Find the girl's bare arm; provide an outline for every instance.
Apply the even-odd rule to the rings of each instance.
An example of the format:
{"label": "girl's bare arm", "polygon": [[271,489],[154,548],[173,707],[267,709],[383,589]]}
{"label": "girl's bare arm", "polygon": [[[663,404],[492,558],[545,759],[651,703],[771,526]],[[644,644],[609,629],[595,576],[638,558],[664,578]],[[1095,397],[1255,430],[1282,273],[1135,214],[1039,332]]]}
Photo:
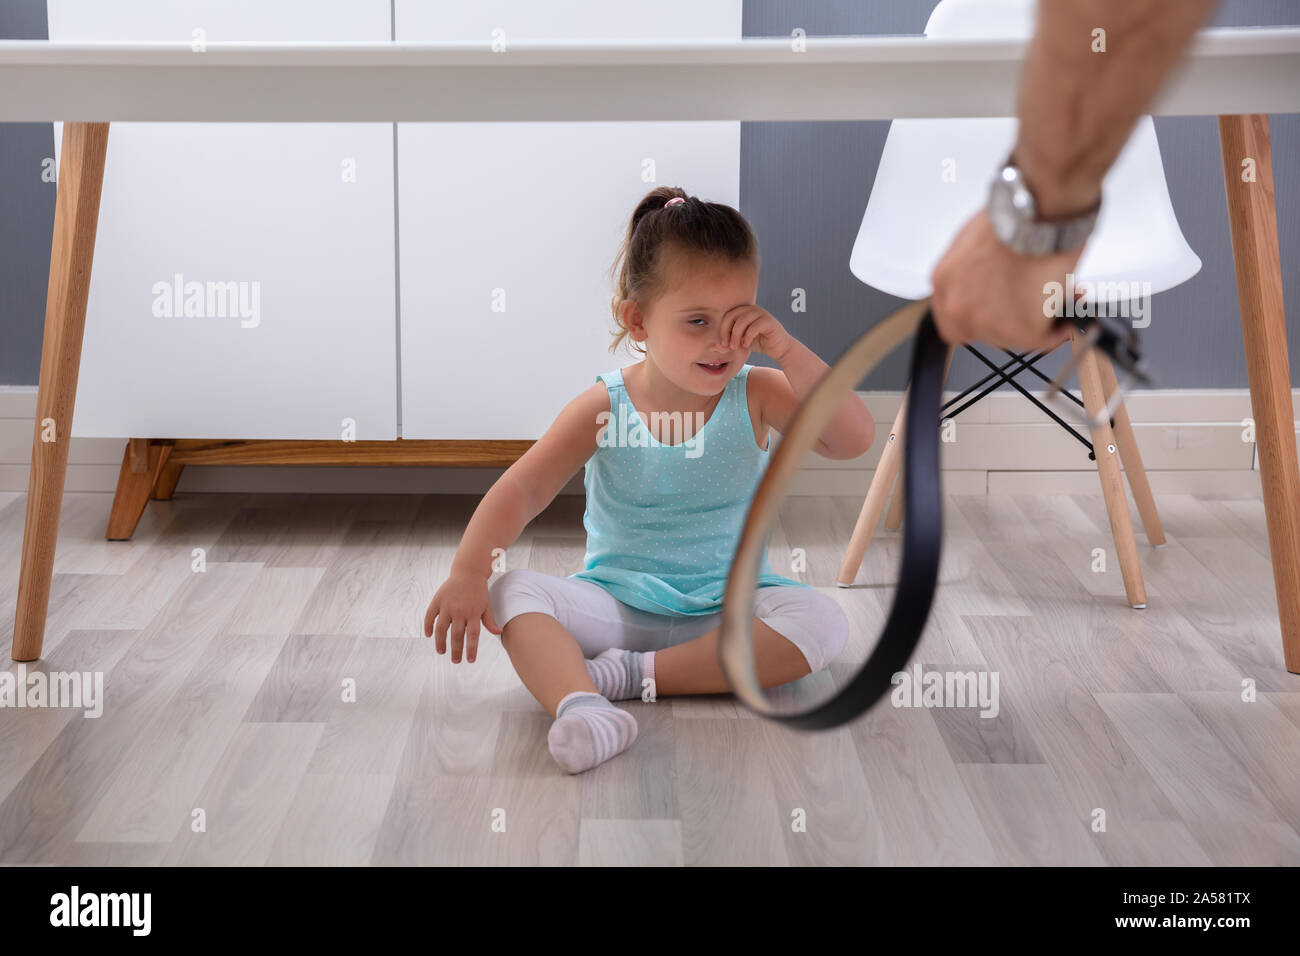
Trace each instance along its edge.
{"label": "girl's bare arm", "polygon": [[596,382],[564,407],[545,434],[502,474],[478,505],[467,527],[452,563],[451,574],[473,575],[485,579],[492,576],[493,549],[508,549],[532,520],[553,501],[554,497],[596,451],[601,412],[609,412],[608,392],[603,382]]}

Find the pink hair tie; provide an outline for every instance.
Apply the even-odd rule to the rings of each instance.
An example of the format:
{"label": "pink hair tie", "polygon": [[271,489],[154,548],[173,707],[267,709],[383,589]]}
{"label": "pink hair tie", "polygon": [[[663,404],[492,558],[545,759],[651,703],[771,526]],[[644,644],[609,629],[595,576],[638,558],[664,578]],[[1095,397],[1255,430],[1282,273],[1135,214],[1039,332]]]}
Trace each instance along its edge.
{"label": "pink hair tie", "polygon": [[674,197],[666,202],[664,208],[676,204],[684,203],[686,200],[681,197]]}

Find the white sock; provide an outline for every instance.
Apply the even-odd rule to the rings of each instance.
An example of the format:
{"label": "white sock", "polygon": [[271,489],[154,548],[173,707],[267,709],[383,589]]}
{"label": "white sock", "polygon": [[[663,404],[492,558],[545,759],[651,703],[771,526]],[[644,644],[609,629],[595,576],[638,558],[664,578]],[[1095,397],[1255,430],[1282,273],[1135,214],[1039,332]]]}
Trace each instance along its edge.
{"label": "white sock", "polygon": [[589,674],[599,693],[611,701],[638,698],[642,696],[642,683],[644,678],[654,676],[654,652],[635,652],[620,648],[609,648],[586,662]]}
{"label": "white sock", "polygon": [[616,707],[603,696],[589,692],[573,692],[562,699],[557,708],[557,717],[548,733],[549,750],[559,765],[571,775],[591,768],[623,751],[637,738],[638,726],[633,715]]}

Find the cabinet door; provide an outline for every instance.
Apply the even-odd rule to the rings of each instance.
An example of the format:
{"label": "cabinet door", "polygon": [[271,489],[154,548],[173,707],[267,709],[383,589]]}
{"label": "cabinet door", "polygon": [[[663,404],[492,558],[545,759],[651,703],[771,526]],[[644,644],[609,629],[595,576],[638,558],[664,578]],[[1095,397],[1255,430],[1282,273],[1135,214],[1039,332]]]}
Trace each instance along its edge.
{"label": "cabinet door", "polygon": [[[402,436],[413,439],[537,439],[564,405],[604,372],[641,360],[625,349],[611,355],[610,269],[636,202],[656,185],[679,185],[693,195],[739,207],[740,122],[471,122],[398,124],[400,304]],[[620,4],[583,0],[562,4],[539,4],[526,0],[472,4],[443,0],[395,0],[397,40],[477,42],[553,39],[735,39],[741,35],[741,0]]]}
{"label": "cabinet door", "polygon": [[[358,440],[396,437],[396,331],[393,123],[114,123],[110,131],[73,426],[75,436],[339,439],[350,420]],[[50,39],[57,41],[143,41],[320,40],[388,42],[391,38],[390,0],[48,0]]]}

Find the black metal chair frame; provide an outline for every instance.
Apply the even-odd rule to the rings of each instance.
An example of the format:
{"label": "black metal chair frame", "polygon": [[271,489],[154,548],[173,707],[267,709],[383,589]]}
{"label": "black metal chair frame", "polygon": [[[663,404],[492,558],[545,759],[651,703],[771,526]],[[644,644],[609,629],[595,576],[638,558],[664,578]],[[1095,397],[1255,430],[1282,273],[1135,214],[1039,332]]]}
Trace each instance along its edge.
{"label": "black metal chair frame", "polygon": [[[1012,358],[999,367],[970,344],[965,344],[965,348],[992,371],[987,375],[944,404],[941,409],[941,417],[953,418],[995,390],[1004,382],[1010,385],[1073,436],[1087,448],[1089,461],[1096,461],[1092,443],[1081,433],[1014,380],[1016,376],[1028,371],[1050,385],[1051,380],[1034,366],[1053,350],[1041,351],[1027,356],[1010,350],[1000,349]],[[949,414],[948,409],[959,402],[994,378],[998,379]],[[1067,389],[1062,389],[1061,393],[1083,409],[1083,401]],[[1008,375],[1007,370],[1013,366],[1019,366]]]}

